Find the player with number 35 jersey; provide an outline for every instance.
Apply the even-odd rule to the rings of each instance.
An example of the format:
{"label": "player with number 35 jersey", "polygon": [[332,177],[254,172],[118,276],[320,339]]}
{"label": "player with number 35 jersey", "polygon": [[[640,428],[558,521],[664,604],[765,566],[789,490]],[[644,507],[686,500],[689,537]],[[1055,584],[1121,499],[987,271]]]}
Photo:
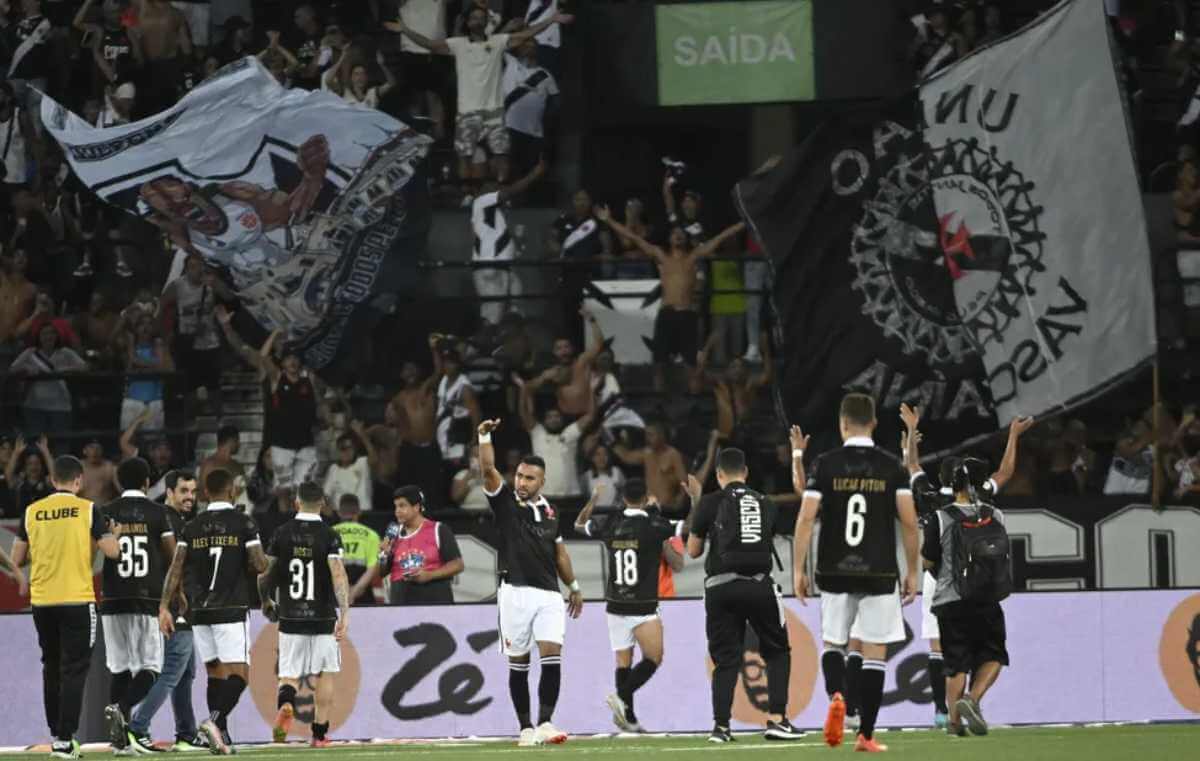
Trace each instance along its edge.
{"label": "player with number 35 jersey", "polygon": [[114,559],[104,559],[101,608],[107,668],[112,675],[109,700],[104,713],[109,739],[115,750],[124,750],[132,744],[151,745],[148,738],[132,737],[128,729],[131,709],[145,698],[163,667],[164,645],[156,617],[167,561],[174,553],[176,540],[163,505],[147,498],[145,493],[150,487],[150,468],[146,461],[135,457],[122,462],[117,471],[117,479],[123,490],[120,497],[104,506],[103,514],[107,521],[121,526],[119,541],[120,555]]}

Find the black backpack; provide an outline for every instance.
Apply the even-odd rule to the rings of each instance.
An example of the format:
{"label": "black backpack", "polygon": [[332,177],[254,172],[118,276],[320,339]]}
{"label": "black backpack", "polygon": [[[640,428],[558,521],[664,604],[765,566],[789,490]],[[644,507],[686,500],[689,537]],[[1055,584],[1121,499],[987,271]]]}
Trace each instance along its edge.
{"label": "black backpack", "polygon": [[770,573],[774,549],[772,534],[773,526],[766,524],[763,496],[743,486],[725,488],[714,522],[715,534],[714,549],[725,571],[748,575]]}
{"label": "black backpack", "polygon": [[998,602],[1008,597],[1013,591],[1010,541],[1005,526],[994,517],[994,508],[982,504],[978,518],[971,518],[955,505],[945,509],[950,518],[952,556],[950,560],[953,573],[954,587],[961,600],[979,602]]}

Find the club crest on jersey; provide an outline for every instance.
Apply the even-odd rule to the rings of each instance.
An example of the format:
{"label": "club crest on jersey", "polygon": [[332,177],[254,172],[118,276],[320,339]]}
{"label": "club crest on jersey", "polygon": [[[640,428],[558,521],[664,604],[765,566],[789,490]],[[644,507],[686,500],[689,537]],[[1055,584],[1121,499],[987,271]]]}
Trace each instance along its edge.
{"label": "club crest on jersey", "polygon": [[248,230],[252,230],[259,226],[259,219],[257,214],[252,211],[248,211],[239,216],[239,221],[243,228]]}
{"label": "club crest on jersey", "polygon": [[[862,310],[887,337],[898,340],[905,355],[928,358],[933,364],[957,364],[995,342],[1000,344],[1009,325],[1020,313],[1016,303],[1022,294],[1035,290],[1034,277],[1042,271],[1044,234],[1037,227],[1043,209],[1033,200],[1034,184],[992,147],[982,146],[977,139],[950,139],[939,145],[927,145],[919,135],[892,123],[878,129],[905,138],[877,143],[881,152],[892,153],[890,170],[880,176],[874,198],[864,203],[863,213],[852,233],[850,261],[856,272],[853,286],[863,298]],[[847,157],[839,154],[832,167],[834,174]]]}

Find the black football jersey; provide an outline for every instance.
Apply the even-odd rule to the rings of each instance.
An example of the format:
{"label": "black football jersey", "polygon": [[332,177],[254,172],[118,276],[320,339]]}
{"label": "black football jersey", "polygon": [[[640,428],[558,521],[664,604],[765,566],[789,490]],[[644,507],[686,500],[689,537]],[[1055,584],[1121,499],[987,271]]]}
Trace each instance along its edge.
{"label": "black football jersey", "polygon": [[255,520],[225,503],[211,503],[207,510],[187,524],[180,545],[187,547],[185,587],[191,611],[191,623],[201,625],[242,622],[253,599],[252,589],[256,579],[249,567],[249,548],[261,544]]}
{"label": "black football jersey", "polygon": [[519,505],[517,497],[511,486],[505,483],[496,495],[488,497],[489,506],[494,513],[499,545],[499,574],[502,581],[514,586],[526,586],[555,591],[559,591],[556,559],[559,525],[558,512],[547,502],[540,498],[533,503]]}
{"label": "black football jersey", "polygon": [[274,534],[267,549],[267,554],[275,559],[273,582],[278,606],[279,630],[284,633],[301,634],[331,634],[338,614],[329,559],[342,557],[341,537],[316,514],[298,514],[296,518],[279,527]]}
{"label": "black football jersey", "polygon": [[103,506],[102,512],[106,519],[123,526],[119,540],[120,555],[115,559],[105,558],[102,573],[102,593],[101,612],[107,614],[126,613],[157,614],[168,561],[162,549],[162,538],[173,536],[163,505],[138,494],[127,494]]}
{"label": "black football jersey", "polygon": [[908,476],[897,457],[864,440],[859,444],[852,443],[821,455],[810,468],[806,496],[815,495],[821,497],[820,528],[817,552],[816,583],[822,591],[837,593],[884,594],[892,592],[898,579],[896,540],[897,493],[911,493]]}
{"label": "black football jersey", "polygon": [[657,610],[659,573],[663,543],[675,534],[675,529],[669,521],[641,510],[628,509],[620,513],[591,520],[587,523],[586,534],[604,541],[607,558],[607,577],[606,588],[607,612],[619,615],[651,615]]}

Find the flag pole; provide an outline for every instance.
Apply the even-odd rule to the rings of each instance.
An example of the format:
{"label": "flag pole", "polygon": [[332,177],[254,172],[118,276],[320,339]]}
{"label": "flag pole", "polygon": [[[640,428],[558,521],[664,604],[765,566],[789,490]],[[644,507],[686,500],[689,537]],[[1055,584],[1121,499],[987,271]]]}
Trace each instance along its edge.
{"label": "flag pole", "polygon": [[1153,398],[1152,417],[1152,432],[1153,440],[1152,445],[1153,471],[1151,485],[1151,498],[1152,508],[1157,511],[1161,509],[1161,497],[1162,475],[1160,456],[1160,387],[1159,359],[1156,351],[1153,365],[1152,376],[1152,394]]}

